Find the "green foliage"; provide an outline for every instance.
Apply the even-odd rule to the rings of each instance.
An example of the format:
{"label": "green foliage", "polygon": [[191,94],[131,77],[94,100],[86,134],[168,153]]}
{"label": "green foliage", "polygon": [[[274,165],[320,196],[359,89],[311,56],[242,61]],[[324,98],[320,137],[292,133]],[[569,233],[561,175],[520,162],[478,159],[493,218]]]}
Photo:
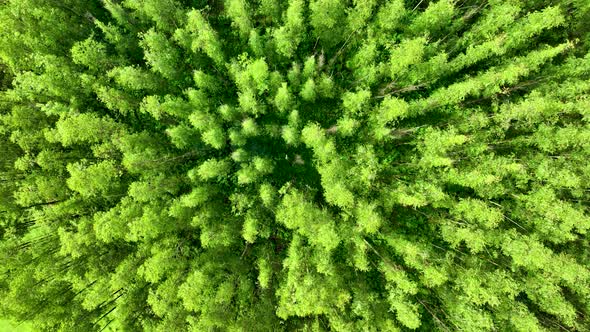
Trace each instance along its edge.
{"label": "green foliage", "polygon": [[66,167],[70,175],[67,182],[69,188],[79,193],[84,197],[91,197],[101,195],[107,195],[117,188],[117,179],[120,175],[115,164],[112,162],[107,161],[92,165],[87,167],[81,163],[71,164]]}
{"label": "green foliage", "polygon": [[248,9],[246,1],[242,0],[229,0],[225,3],[227,15],[231,18],[232,24],[238,31],[238,32],[243,39],[249,36],[252,29],[252,23],[249,16]]}
{"label": "green foliage", "polygon": [[314,37],[319,38],[326,47],[331,47],[343,40],[345,31],[346,25],[342,24],[345,18],[346,7],[343,0],[312,0],[309,5],[310,13],[310,24],[313,29]]}
{"label": "green foliage", "polygon": [[277,50],[278,53],[286,57],[292,58],[298,46],[301,42],[304,36],[305,31],[305,27],[303,14],[304,10],[304,0],[290,0],[288,3],[288,7],[284,14],[284,25],[274,31],[273,35]]}
{"label": "green foliage", "polygon": [[180,70],[182,68],[181,55],[179,51],[169,39],[165,35],[154,30],[155,29],[151,29],[143,34],[140,44],[144,50],[144,56],[147,64],[156,72],[161,74],[165,78],[172,81],[178,80],[182,74]]}
{"label": "green foliage", "polygon": [[225,161],[220,161],[211,159],[206,161],[198,167],[197,172],[200,177],[204,180],[215,178],[221,178],[227,175],[229,171],[230,166],[229,162]]}
{"label": "green foliage", "polygon": [[57,331],[587,331],[590,324],[590,165],[590,5],[584,0],[527,1],[225,0],[221,1],[181,0],[2,0],[0,8],[0,284],[0,329],[19,330]]}

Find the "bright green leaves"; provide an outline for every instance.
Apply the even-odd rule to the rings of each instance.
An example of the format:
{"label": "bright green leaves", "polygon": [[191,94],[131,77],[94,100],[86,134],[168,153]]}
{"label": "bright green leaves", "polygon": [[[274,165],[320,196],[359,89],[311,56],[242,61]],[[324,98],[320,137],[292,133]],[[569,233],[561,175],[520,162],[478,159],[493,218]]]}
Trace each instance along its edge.
{"label": "bright green leaves", "polygon": [[257,30],[253,29],[252,29],[249,34],[248,44],[251,50],[256,57],[263,57],[266,50],[266,46],[267,46],[265,38],[261,37]]}
{"label": "bright green leaves", "polygon": [[370,145],[361,145],[357,147],[355,155],[356,162],[354,167],[352,167],[348,173],[354,178],[352,181],[356,191],[364,193],[369,192],[376,184],[384,168],[379,159],[378,155],[375,151],[374,146]]}
{"label": "bright green leaves", "polygon": [[[244,268],[245,264],[233,258],[215,262],[211,260],[216,255],[208,254],[200,254],[196,260],[197,267],[193,267],[183,283],[178,290],[178,295],[184,308],[189,311],[197,314],[193,315],[188,319],[191,325],[191,330],[208,330],[227,327],[227,320],[224,324],[222,317],[227,317],[228,313],[239,318],[231,324],[237,327],[253,322],[249,319],[255,314],[262,301],[251,297],[254,287],[254,281],[244,277],[239,276],[238,272]],[[229,251],[219,251],[218,254],[229,255]],[[263,319],[261,324],[267,323]]]}
{"label": "bright green leaves", "polygon": [[231,18],[233,27],[237,28],[240,37],[245,39],[249,36],[252,29],[252,23],[250,19],[250,16],[247,2],[244,0],[227,0],[225,4],[226,8],[227,15]]}
{"label": "bright green leaves", "polygon": [[202,111],[197,110],[192,113],[189,117],[190,122],[197,130],[201,132],[201,138],[203,142],[215,149],[222,149],[226,144],[227,138],[226,133],[217,118],[212,114]]}
{"label": "bright green leaves", "polygon": [[327,162],[332,159],[336,157],[336,148],[333,141],[327,138],[325,133],[318,124],[312,124],[306,126],[302,131],[302,138],[304,143],[308,146],[313,149],[315,154],[319,160],[323,162]]}
{"label": "bright green leaves", "polygon": [[261,258],[257,261],[257,266],[259,271],[258,278],[258,282],[260,285],[262,289],[268,289],[270,285],[272,274],[272,268],[270,264],[267,259]]}
{"label": "bright green leaves", "polygon": [[426,43],[426,39],[422,37],[419,38],[404,40],[400,44],[395,46],[391,51],[389,59],[389,71],[391,78],[395,80],[397,78],[404,75],[411,66],[421,62],[424,52],[424,48]]}
{"label": "bright green leaves", "polygon": [[332,47],[345,38],[346,25],[342,24],[345,20],[346,7],[343,0],[312,0],[309,5],[310,11],[310,24],[313,28],[314,36],[320,39],[326,47]]}
{"label": "bright green leaves", "polygon": [[316,62],[315,57],[311,56],[312,57],[309,57],[305,60],[302,73],[303,79],[307,79],[311,78],[315,76],[317,70],[317,66]]}
{"label": "bright green leaves", "polygon": [[463,35],[464,41],[473,44],[481,39],[488,40],[495,36],[500,31],[513,23],[518,14],[522,10],[515,2],[505,2],[497,2],[485,10],[482,18],[477,25],[472,26],[470,30]]}
{"label": "bright green leaves", "polygon": [[479,225],[484,228],[496,228],[503,219],[502,213],[496,209],[488,206],[482,201],[470,199],[462,200],[453,206],[451,213],[459,220]]}
{"label": "bright green leaves", "polygon": [[222,128],[216,126],[207,130],[202,133],[202,140],[207,144],[216,149],[222,149],[226,143],[226,139],[225,134]]}
{"label": "bright green leaves", "polygon": [[302,90],[301,88],[300,95],[301,99],[308,102],[312,102],[316,100],[317,94],[315,81],[311,78],[309,78],[303,85]]}
{"label": "bright green leaves", "polygon": [[176,30],[175,35],[176,40],[182,42],[186,41],[189,42],[190,48],[193,52],[202,51],[214,61],[218,66],[222,66],[225,56],[223,53],[221,41],[220,41],[216,32],[207,21],[200,11],[192,10],[188,12],[187,17],[186,30]]}
{"label": "bright green leaves", "polygon": [[457,287],[464,289],[467,300],[472,303],[479,306],[488,304],[493,307],[498,307],[502,302],[503,297],[508,297],[512,299],[518,294],[519,285],[516,281],[509,277],[506,272],[500,271],[493,273],[484,271],[477,269],[469,269],[459,273],[457,280]]}
{"label": "bright green leaves", "polygon": [[543,309],[542,310],[559,318],[561,321],[570,326],[574,325],[577,314],[573,305],[566,299],[560,286],[548,282],[540,276],[527,278],[527,287],[526,291],[528,296]]}
{"label": "bright green leaves", "polygon": [[254,183],[260,179],[264,176],[272,173],[274,168],[274,162],[268,158],[259,157],[255,157],[248,163],[242,163],[240,169],[236,172],[237,178],[237,182],[242,185]]}
{"label": "bright green leaves", "polygon": [[227,301],[231,299],[231,290],[226,287],[225,292],[222,288],[218,293],[216,289],[211,287],[209,278],[199,271],[194,271],[187,279],[185,283],[183,283],[179,291],[185,307],[189,310],[194,311],[200,311],[207,303],[206,301],[210,300],[212,296],[217,298],[219,304],[227,304]]}
{"label": "bright green leaves", "polygon": [[513,259],[513,265],[517,267],[523,267],[529,270],[537,270],[550,267],[549,261],[552,259],[552,254],[551,250],[544,246],[539,242],[529,236],[521,237],[511,236],[507,235],[502,246],[502,251]]}
{"label": "bright green leaves", "polygon": [[239,98],[238,100],[240,107],[241,110],[246,113],[251,113],[255,114],[259,112],[260,111],[258,102],[256,98],[256,96],[253,90],[249,89],[239,93]]}
{"label": "bright green leaves", "polygon": [[347,13],[347,18],[350,31],[357,31],[364,27],[371,16],[373,11],[377,4],[377,0],[354,0],[354,8],[350,8]]}
{"label": "bright green leaves", "polygon": [[380,72],[376,60],[378,54],[377,49],[377,41],[373,38],[364,41],[357,52],[347,61],[347,67],[351,69],[356,80],[362,87],[362,84],[371,85],[375,83],[379,76]]}
{"label": "bright green leaves", "polygon": [[397,320],[410,329],[417,329],[420,325],[420,317],[415,303],[409,302],[408,295],[413,295],[417,293],[417,287],[416,283],[410,280],[405,272],[398,266],[394,266],[389,263],[382,262],[380,268],[386,280],[387,298],[391,308],[396,314]]}
{"label": "bright green leaves", "polygon": [[244,164],[242,168],[237,172],[237,180],[238,184],[242,185],[251,184],[258,180],[260,175],[258,171],[252,166],[254,165]]}
{"label": "bright green leaves", "polygon": [[138,68],[127,66],[129,67],[119,67],[115,68],[108,73],[109,76],[114,78],[117,83],[124,88],[132,91],[136,90],[157,91],[161,85],[157,77],[156,77],[150,73]]}
{"label": "bright green leaves", "polygon": [[305,31],[304,18],[304,0],[290,0],[288,3],[288,7],[284,16],[284,25],[274,31],[273,35],[276,45],[276,49],[278,53],[288,58],[292,58],[294,55],[297,48],[303,39]]}
{"label": "bright green leaves", "polygon": [[211,92],[219,92],[220,88],[219,82],[216,81],[215,77],[204,72],[200,70],[193,71],[193,79],[195,84],[199,89]]}
{"label": "bright green leaves", "polygon": [[245,240],[249,243],[254,243],[256,240],[258,233],[257,227],[258,221],[255,217],[247,215],[245,218],[243,226],[242,235]]}
{"label": "bright green leaves", "polygon": [[526,218],[533,227],[537,230],[538,234],[547,240],[556,243],[562,243],[575,240],[587,232],[590,227],[590,216],[577,208],[575,203],[562,200],[558,198],[556,192],[548,188],[543,188],[517,198],[524,204],[523,209],[518,213],[522,218]]}
{"label": "bright green leaves", "polygon": [[231,154],[231,157],[234,161],[239,162],[243,162],[247,161],[250,157],[250,154],[246,151],[244,149],[238,148]]}
{"label": "bright green leaves", "polygon": [[389,192],[383,192],[385,207],[392,207],[397,204],[408,207],[418,208],[426,206],[431,204],[435,206],[443,205],[446,200],[447,196],[441,188],[435,184],[423,181],[417,181],[409,185],[401,184],[393,188],[389,188]]}
{"label": "bright green leaves", "polygon": [[[178,285],[181,281],[177,274],[173,274],[175,275],[166,279],[158,284],[157,288],[150,291],[147,298],[147,302],[156,315],[163,318],[167,318],[181,316],[180,314],[176,313],[174,309],[179,306],[179,302],[177,294],[178,290]],[[178,323],[175,320],[172,324]]]}
{"label": "bright green leaves", "polygon": [[261,94],[265,92],[269,89],[269,68],[264,58],[259,58],[259,59],[248,61],[241,66],[245,67],[240,71],[236,71],[234,74],[236,77],[236,83],[239,89],[243,92],[254,91],[258,94]]}
{"label": "bright green leaves", "polygon": [[242,132],[245,136],[254,136],[258,135],[259,131],[259,127],[255,120],[251,118],[246,118],[248,119],[243,120],[241,124]]}
{"label": "bright green leaves", "polygon": [[198,165],[197,173],[202,180],[208,180],[216,178],[221,179],[228,175],[231,165],[229,162],[230,161],[222,160],[209,159],[203,163],[199,167]]}
{"label": "bright green leaves", "polygon": [[0,9],[0,137],[4,162],[0,162],[0,283],[0,314],[35,320],[39,330],[208,331],[296,331],[300,330],[371,331],[427,330],[504,331],[584,330],[587,325],[590,278],[587,236],[590,225],[588,209],[590,94],[589,35],[584,25],[590,9],[583,0],[555,0],[550,7],[540,1],[487,1],[265,0],[183,1],[173,0],[94,1],[8,0]]}
{"label": "bright green leaves", "polygon": [[268,88],[269,68],[264,58],[260,58],[255,61],[250,65],[248,66],[248,70],[253,81],[259,93],[266,91]]}
{"label": "bright green leaves", "polygon": [[343,209],[349,209],[353,207],[355,200],[355,196],[351,188],[351,184],[344,181],[342,174],[346,174],[347,170],[347,164],[342,162],[336,157],[337,153],[335,148],[334,141],[325,137],[325,133],[316,125],[304,127],[302,133],[303,141],[309,147],[313,149],[317,162],[317,169],[321,176],[321,183],[327,203],[328,202]]}
{"label": "bright green leaves", "polygon": [[92,198],[101,195],[108,197],[109,195],[115,193],[120,186],[119,179],[122,174],[121,170],[113,161],[105,161],[91,165],[85,165],[81,163],[77,163],[68,165],[67,169],[71,176],[67,180],[67,184],[70,189],[77,192],[86,198]]}
{"label": "bright green leaves", "polygon": [[[211,105],[211,101],[209,96],[206,91],[207,90],[195,89],[190,88],[186,90],[185,89],[184,93],[188,98],[189,103],[192,108],[198,112],[203,112],[208,110]],[[185,117],[189,114],[183,114]],[[194,126],[197,127],[199,126]]]}
{"label": "bright green leaves", "polygon": [[61,200],[68,196],[68,191],[64,179],[60,177],[51,176],[31,178],[22,182],[13,193],[14,201],[17,204],[23,207],[27,207],[39,205],[52,204]]}
{"label": "bright green leaves", "polygon": [[583,127],[569,126],[561,128],[557,128],[542,124],[535,133],[531,136],[531,143],[537,146],[542,151],[549,153],[554,153],[573,148],[579,148],[588,149],[590,146],[588,143],[590,138],[590,132],[587,127]]}
{"label": "bright green leaves", "polygon": [[414,34],[431,34],[435,35],[448,26],[448,22],[450,22],[455,13],[454,3],[450,0],[439,0],[439,1],[430,3],[427,9],[416,18],[408,28],[409,31]]}
{"label": "bright green leaves", "polygon": [[253,164],[255,169],[262,174],[268,174],[272,173],[274,167],[274,163],[268,158],[259,157],[255,157],[254,159],[253,157]]}
{"label": "bright green leaves", "polygon": [[178,266],[178,262],[174,260],[175,250],[176,248],[169,243],[162,243],[152,248],[152,256],[147,259],[138,269],[137,273],[147,281],[151,283],[157,283]]}
{"label": "bright green leaves", "polygon": [[179,191],[181,183],[180,179],[172,177],[166,177],[161,175],[161,176],[142,181],[138,181],[131,183],[128,189],[129,196],[139,202],[145,202],[154,201],[160,199],[164,199],[176,195]]}
{"label": "bright green leaves", "polygon": [[515,58],[513,62],[505,66],[497,68],[493,68],[486,72],[480,75],[435,91],[426,99],[416,101],[411,105],[411,109],[421,112],[437,107],[448,105],[458,104],[470,96],[478,96],[489,97],[502,92],[501,86],[511,85],[516,83],[523,77],[537,71],[545,62],[570,48],[572,44],[566,43],[554,47],[550,47],[532,52],[523,57]]}
{"label": "bright green leaves", "polygon": [[546,7],[541,11],[530,13],[521,21],[519,21],[515,27],[509,31],[509,38],[507,42],[507,47],[510,48],[515,47],[520,44],[525,42],[527,38],[530,38],[543,30],[553,28],[561,25],[565,23],[565,19],[560,8],[558,7]]}
{"label": "bright green leaves", "polygon": [[326,133],[316,124],[305,126],[302,132],[302,139],[305,144],[312,149],[317,160],[318,164],[318,171],[321,176],[321,182],[327,202],[343,208],[351,208],[354,204],[355,198],[349,187],[344,181],[342,176],[346,171],[346,164],[340,161],[337,156],[336,147],[333,140],[326,137]]}
{"label": "bright green leaves", "polygon": [[356,92],[348,92],[344,93],[342,98],[343,106],[347,113],[353,116],[359,116],[364,113],[368,113],[367,109],[369,105],[371,94],[371,92],[367,90],[361,90]]}
{"label": "bright green leaves", "polygon": [[317,207],[306,199],[303,193],[296,191],[289,191],[282,199],[276,215],[277,220],[289,228],[306,237],[311,244],[329,251],[335,249],[340,240],[336,232],[333,218],[328,212]]}
{"label": "bright green leaves", "polygon": [[417,149],[422,152],[422,156],[420,164],[428,168],[433,167],[450,166],[454,160],[446,156],[447,152],[455,147],[463,144],[467,141],[467,137],[464,135],[456,134],[453,130],[445,131],[441,131],[431,128],[427,128],[421,136],[423,141]]}
{"label": "bright green leaves", "polygon": [[334,98],[335,88],[333,79],[324,73],[320,73],[321,68],[323,65],[324,58],[322,53],[317,61],[315,56],[310,56],[305,60],[302,73],[299,64],[295,63],[293,65],[287,76],[288,77],[292,88],[299,89],[299,99],[311,104],[320,98]]}
{"label": "bright green leaves", "polygon": [[117,147],[122,152],[123,156],[121,163],[129,173],[141,174],[153,172],[158,172],[166,169],[170,162],[170,155],[166,155],[162,148],[157,143],[166,139],[163,137],[155,137],[146,132],[130,134],[124,136],[117,140]]}
{"label": "bright green leaves", "polygon": [[322,184],[327,201],[336,206],[346,209],[351,208],[354,204],[355,198],[353,193],[343,180],[338,179],[338,174],[344,169],[339,169],[330,165],[325,167],[321,170],[322,180]]}
{"label": "bright green leaves", "polygon": [[344,137],[351,136],[355,133],[359,126],[359,121],[358,121],[353,118],[346,116],[338,120],[336,126],[334,127],[339,135]]}
{"label": "bright green leaves", "polygon": [[386,97],[381,103],[377,109],[377,112],[373,113],[371,117],[371,121],[374,127],[374,135],[377,140],[385,140],[391,137],[392,128],[388,127],[388,123],[400,121],[408,115],[409,108],[408,104],[404,101],[396,98]]}
{"label": "bright green leaves", "polygon": [[403,18],[407,13],[403,0],[393,0],[387,2],[379,8],[379,10],[377,14],[376,25],[384,32],[390,33],[393,30],[400,27]]}
{"label": "bright green leaves", "polygon": [[[447,282],[449,278],[448,271],[446,267],[435,262],[438,258],[435,252],[430,249],[430,247],[421,242],[413,241],[400,235],[391,234],[384,237],[388,244],[403,260],[408,267],[415,269],[420,272],[420,280],[423,285],[427,287],[432,288],[440,286]],[[408,293],[413,294],[408,289]]]}
{"label": "bright green leaves", "polygon": [[[502,55],[512,50],[520,47],[530,41],[532,37],[539,34],[544,30],[553,28],[562,24],[564,19],[557,7],[547,7],[543,11],[531,13],[524,18],[516,22],[505,34],[501,34],[496,37],[476,46],[470,45],[464,53],[457,56],[449,65],[455,71],[474,64],[495,54]],[[501,10],[514,10],[518,9],[507,4],[507,8]],[[472,33],[478,34],[481,33],[491,33],[477,30]],[[499,19],[501,25],[503,20],[510,19],[506,17]],[[495,29],[495,26],[491,26],[484,29]],[[515,15],[516,11],[510,14]],[[498,22],[493,23],[498,25]]]}
{"label": "bright green leaves", "polygon": [[166,132],[169,137],[171,142],[177,147],[181,149],[190,148],[188,147],[194,146],[198,138],[194,129],[185,124],[182,124],[177,126],[169,128]]}
{"label": "bright green leaves", "polygon": [[99,71],[107,69],[111,65],[109,57],[107,53],[107,49],[105,44],[95,41],[92,37],[82,42],[79,42],[73,46],[71,51],[72,55],[72,59],[75,63],[86,66],[93,71]]}
{"label": "bright green leaves", "polygon": [[238,97],[239,109],[241,113],[257,115],[266,113],[266,107],[261,104],[260,96],[266,94],[272,87],[274,91],[274,73],[270,73],[265,58],[260,58],[255,60],[247,59],[241,59],[239,64],[234,62],[230,67],[230,71],[239,90]]}
{"label": "bright green leaves", "polygon": [[291,316],[296,316],[319,315],[326,314],[333,310],[343,310],[345,306],[350,300],[350,295],[344,286],[344,280],[337,275],[332,275],[328,278],[319,271],[314,271],[313,266],[310,266],[309,272],[306,272],[307,262],[307,257],[314,257],[314,252],[320,254],[324,258],[329,258],[329,253],[315,250],[306,244],[304,238],[295,234],[289,246],[287,258],[283,261],[283,266],[286,270],[286,280],[282,283],[278,289],[277,294],[279,301],[279,306],[276,313],[281,318],[286,319]]}
{"label": "bright green leaves", "polygon": [[542,181],[546,181],[548,184],[557,189],[570,189],[572,194],[577,197],[581,196],[580,190],[583,186],[581,185],[583,176],[582,174],[577,174],[577,169],[561,158],[554,160],[545,160],[539,163],[535,171],[535,177]]}
{"label": "bright green leaves", "polygon": [[206,186],[200,186],[192,189],[193,190],[189,193],[180,197],[179,202],[182,206],[192,208],[200,206],[208,201],[212,196],[215,193],[212,187]]}
{"label": "bright green leaves", "polygon": [[525,289],[527,295],[545,311],[559,317],[565,324],[573,325],[575,315],[572,303],[565,299],[562,293],[562,289],[556,284],[562,284],[578,293],[588,293],[580,288],[581,285],[588,285],[590,281],[590,271],[585,267],[578,264],[574,258],[563,255],[556,255],[549,249],[533,238],[526,236],[519,236],[512,234],[502,238],[502,251],[513,259],[513,266],[529,271]]}
{"label": "bright green leaves", "polygon": [[[83,98],[88,92],[83,86],[79,77],[74,74],[76,66],[72,66],[71,62],[61,57],[49,54],[36,54],[31,61],[35,68],[34,70],[15,73],[11,91],[7,96],[7,100],[15,101],[30,101],[32,104],[34,100],[39,99],[44,103],[51,102],[61,102],[70,100],[73,102],[79,98]],[[76,97],[67,95],[72,92]]]}
{"label": "bright green leaves", "polygon": [[180,8],[180,4],[175,0],[142,0],[138,1],[130,0],[126,0],[122,3],[128,8],[135,9],[136,13],[154,22],[157,28],[162,31],[173,32],[184,20],[183,15],[185,11]]}
{"label": "bright green leaves", "polygon": [[141,35],[142,38],[140,44],[144,50],[144,56],[146,61],[154,71],[160,73],[165,78],[173,81],[179,79],[181,75],[180,69],[181,61],[181,56],[174,44],[163,34],[152,29]]}
{"label": "bright green leaves", "polygon": [[287,83],[282,83],[281,87],[278,89],[276,95],[274,99],[274,103],[278,110],[282,112],[289,110],[293,103],[294,99],[287,86]]}
{"label": "bright green leaves", "polygon": [[373,234],[377,232],[379,228],[383,223],[383,219],[377,210],[377,205],[365,202],[359,202],[356,208],[356,215],[358,227],[364,232],[368,234]]}
{"label": "bright green leaves", "polygon": [[531,129],[535,128],[538,122],[545,120],[545,121],[549,120],[554,124],[557,120],[557,114],[565,106],[553,98],[549,97],[540,96],[538,92],[533,92],[524,100],[518,103],[504,104],[494,118],[503,128],[507,129],[511,126],[515,128],[524,128]]}
{"label": "bright green leaves", "polygon": [[[97,84],[93,87],[99,100],[109,109],[120,113],[124,115],[128,115],[136,110],[139,102],[136,98],[118,89],[104,86]],[[131,76],[122,78],[122,83],[125,84],[129,83],[133,84],[133,81],[137,78],[137,82],[139,85],[130,85],[130,90],[134,90],[135,87],[142,89],[145,87],[150,87],[151,81],[142,81],[141,77],[135,77]]]}
{"label": "bright green leaves", "polygon": [[126,238],[129,231],[128,222],[140,216],[141,214],[141,205],[136,203],[130,198],[124,198],[118,205],[105,212],[98,213],[94,215],[94,221],[93,226],[95,235],[97,239],[105,243],[110,243],[114,241],[120,241]]}
{"label": "bright green leaves", "polygon": [[270,208],[276,204],[277,198],[277,190],[271,185],[267,183],[264,183],[260,186],[259,191],[260,197],[262,201],[265,206]]}
{"label": "bright green leaves", "polygon": [[124,133],[123,126],[108,118],[101,118],[91,113],[85,113],[81,114],[71,114],[66,117],[62,117],[56,124],[56,128],[45,132],[46,139],[51,142],[59,142],[66,147],[76,144],[93,144],[106,141],[116,137]]}

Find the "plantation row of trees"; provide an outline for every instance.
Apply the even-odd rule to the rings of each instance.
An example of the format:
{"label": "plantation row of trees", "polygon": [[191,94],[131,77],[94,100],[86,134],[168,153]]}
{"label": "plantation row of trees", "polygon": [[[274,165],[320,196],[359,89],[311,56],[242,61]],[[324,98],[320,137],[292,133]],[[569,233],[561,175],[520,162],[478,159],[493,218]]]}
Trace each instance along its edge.
{"label": "plantation row of trees", "polygon": [[32,322],[38,331],[409,331],[590,331],[590,73],[590,3],[586,0],[121,0],[1,0],[0,11],[0,317]]}

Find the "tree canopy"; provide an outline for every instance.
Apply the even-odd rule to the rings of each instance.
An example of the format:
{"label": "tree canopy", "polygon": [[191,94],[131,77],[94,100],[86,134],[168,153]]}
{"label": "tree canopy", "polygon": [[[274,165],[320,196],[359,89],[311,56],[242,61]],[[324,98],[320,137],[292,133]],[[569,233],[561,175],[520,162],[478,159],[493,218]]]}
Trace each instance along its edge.
{"label": "tree canopy", "polygon": [[29,324],[38,331],[590,331],[590,31],[590,2],[584,0],[103,0],[1,0],[0,11],[0,318]]}

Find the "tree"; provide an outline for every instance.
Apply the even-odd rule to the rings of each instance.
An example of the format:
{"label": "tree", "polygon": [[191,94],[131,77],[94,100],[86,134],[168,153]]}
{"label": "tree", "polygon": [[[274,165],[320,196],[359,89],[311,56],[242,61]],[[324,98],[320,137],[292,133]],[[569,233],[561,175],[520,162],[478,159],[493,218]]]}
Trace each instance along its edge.
{"label": "tree", "polygon": [[587,331],[590,324],[590,165],[590,7],[586,0],[511,1],[237,0],[211,1],[167,0],[5,0],[0,2],[0,287],[0,317],[28,323],[37,331]]}

